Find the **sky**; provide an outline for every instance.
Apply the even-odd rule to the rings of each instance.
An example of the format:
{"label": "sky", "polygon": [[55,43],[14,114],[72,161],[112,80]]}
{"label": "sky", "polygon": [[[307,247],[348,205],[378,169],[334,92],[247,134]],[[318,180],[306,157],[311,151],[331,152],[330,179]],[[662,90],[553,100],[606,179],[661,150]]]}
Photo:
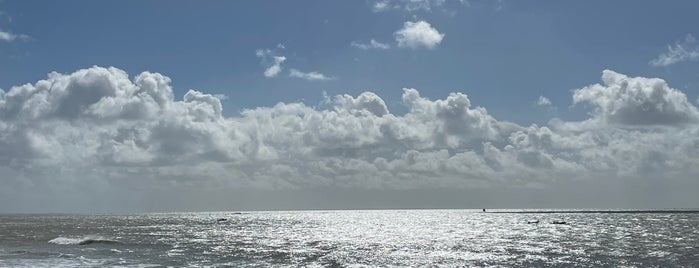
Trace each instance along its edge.
{"label": "sky", "polygon": [[0,1],[0,212],[107,212],[408,208],[694,208],[699,205],[699,59],[697,1],[552,1],[390,0],[332,1],[30,1],[8,0]]}

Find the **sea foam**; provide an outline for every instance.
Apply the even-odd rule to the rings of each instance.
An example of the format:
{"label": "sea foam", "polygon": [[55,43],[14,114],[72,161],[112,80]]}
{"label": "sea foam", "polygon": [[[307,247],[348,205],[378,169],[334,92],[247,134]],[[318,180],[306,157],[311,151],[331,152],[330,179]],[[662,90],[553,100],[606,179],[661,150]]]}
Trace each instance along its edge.
{"label": "sea foam", "polygon": [[86,236],[82,237],[58,237],[48,241],[50,243],[61,245],[84,245],[100,243],[103,244],[119,244],[120,242],[115,240],[111,240],[111,239],[100,236]]}

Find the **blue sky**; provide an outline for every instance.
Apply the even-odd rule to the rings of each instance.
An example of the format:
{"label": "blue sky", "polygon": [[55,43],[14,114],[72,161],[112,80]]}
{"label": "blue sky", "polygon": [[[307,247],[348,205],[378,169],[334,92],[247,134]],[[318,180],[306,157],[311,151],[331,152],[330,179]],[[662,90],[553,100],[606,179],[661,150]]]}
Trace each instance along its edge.
{"label": "blue sky", "polygon": [[0,212],[91,211],[124,211],[242,209],[481,207],[696,207],[699,172],[699,38],[697,1],[481,1],[437,0],[285,1],[18,1],[0,1]]}
{"label": "blue sky", "polygon": [[[582,118],[585,109],[571,109],[570,90],[598,82],[601,70],[608,69],[631,75],[662,77],[674,87],[685,91],[691,99],[696,100],[699,83],[698,62],[686,62],[667,67],[655,67],[647,64],[670,45],[690,34],[696,35],[698,4],[690,0],[671,4],[651,1],[595,1],[575,2],[545,1],[469,1],[463,3],[449,0],[440,5],[435,0],[429,10],[392,9],[376,12],[373,1],[309,1],[301,3],[286,1],[120,1],[108,2],[81,1],[59,2],[29,1],[6,1],[0,4],[3,16],[0,20],[0,29],[30,36],[29,41],[0,42],[0,89],[35,81],[52,71],[65,73],[95,65],[117,67],[131,72],[156,71],[172,77],[176,96],[181,97],[189,88],[228,95],[223,102],[227,114],[238,113],[241,109],[302,100],[309,105],[321,102],[323,90],[332,95],[342,93],[357,94],[368,89],[383,97],[392,111],[401,113],[400,98],[403,86],[416,88],[429,98],[441,98],[454,91],[467,93],[475,105],[486,107],[494,116],[520,123],[546,123],[553,115],[532,107],[540,94],[548,98],[558,109],[556,116],[573,119]],[[329,81],[308,81],[281,76],[271,79],[262,75],[264,68],[254,53],[256,49],[275,48],[280,43],[286,48],[277,52],[288,59],[282,66],[306,71],[317,71],[336,78]],[[396,48],[394,33],[407,21],[425,20],[446,37],[433,49]],[[362,50],[350,45],[353,41],[366,43],[372,39],[392,46],[386,50]]]}

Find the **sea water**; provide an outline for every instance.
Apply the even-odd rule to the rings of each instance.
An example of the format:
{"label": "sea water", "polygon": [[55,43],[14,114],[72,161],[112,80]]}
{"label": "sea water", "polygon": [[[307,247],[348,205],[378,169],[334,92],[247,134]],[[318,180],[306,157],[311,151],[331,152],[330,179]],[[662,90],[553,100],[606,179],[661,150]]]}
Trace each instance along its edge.
{"label": "sea water", "polygon": [[[0,267],[138,267],[301,266],[369,267],[380,266],[484,266],[520,267],[527,266],[604,267],[699,267],[699,213],[687,211],[580,211],[576,212],[544,211],[497,211],[484,213],[476,210],[348,210],[342,211],[227,212],[134,214],[126,215],[0,215]],[[550,224],[554,221],[565,221],[567,224]],[[538,220],[538,224],[526,223]]]}

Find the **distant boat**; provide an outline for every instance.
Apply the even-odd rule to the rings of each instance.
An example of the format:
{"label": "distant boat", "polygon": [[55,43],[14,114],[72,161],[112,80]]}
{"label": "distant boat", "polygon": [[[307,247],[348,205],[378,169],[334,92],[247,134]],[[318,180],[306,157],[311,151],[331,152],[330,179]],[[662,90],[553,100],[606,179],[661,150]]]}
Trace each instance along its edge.
{"label": "distant boat", "polygon": [[554,221],[550,224],[568,224],[564,221]]}
{"label": "distant boat", "polygon": [[220,218],[218,219],[217,220],[218,223],[228,222],[229,220],[225,218]]}
{"label": "distant boat", "polygon": [[537,224],[541,221],[537,220],[535,221],[527,221],[528,224]]}

